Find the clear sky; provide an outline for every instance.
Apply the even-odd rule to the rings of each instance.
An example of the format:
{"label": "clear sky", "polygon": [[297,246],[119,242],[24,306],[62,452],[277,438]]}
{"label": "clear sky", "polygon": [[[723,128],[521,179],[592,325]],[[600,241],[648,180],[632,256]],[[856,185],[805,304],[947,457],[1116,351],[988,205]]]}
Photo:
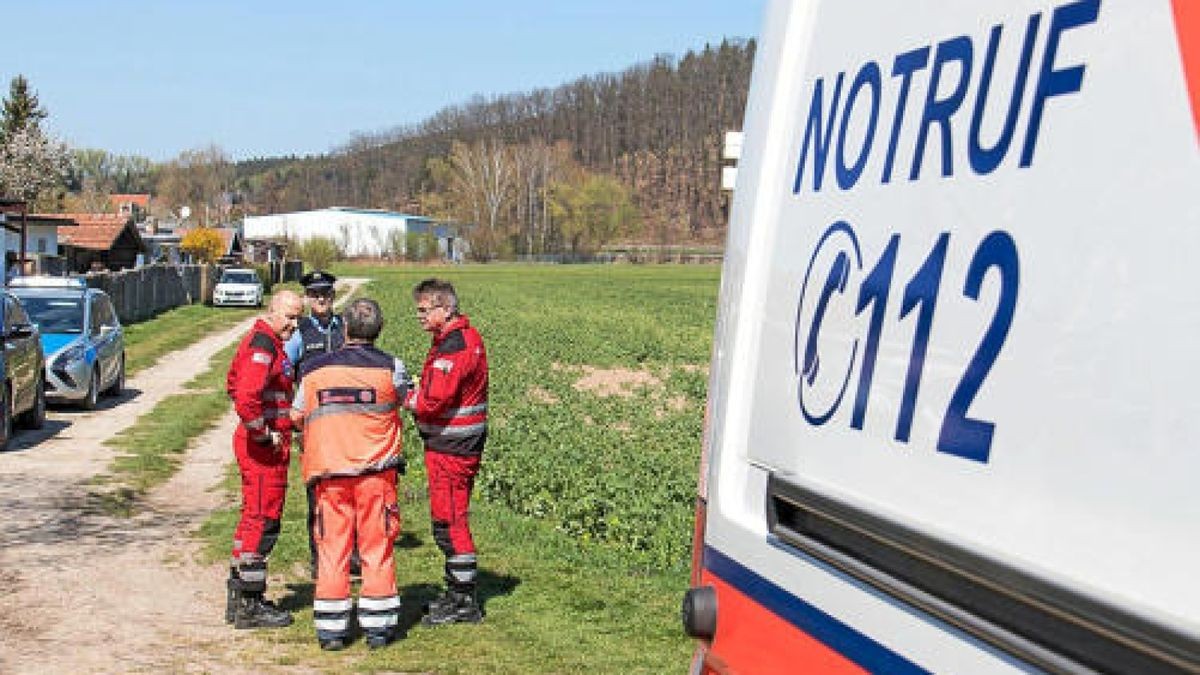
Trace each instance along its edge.
{"label": "clear sky", "polygon": [[186,150],[216,143],[233,158],[322,153],[349,141],[355,132],[379,132],[422,121],[437,110],[479,94],[486,96],[556,86],[585,75],[619,71],[660,54],[680,55],[726,37],[751,38],[759,33],[765,0],[425,0],[193,0],[42,0],[5,3],[0,89],[5,96],[12,76],[23,73],[50,115],[47,130],[72,146],[167,160]]}

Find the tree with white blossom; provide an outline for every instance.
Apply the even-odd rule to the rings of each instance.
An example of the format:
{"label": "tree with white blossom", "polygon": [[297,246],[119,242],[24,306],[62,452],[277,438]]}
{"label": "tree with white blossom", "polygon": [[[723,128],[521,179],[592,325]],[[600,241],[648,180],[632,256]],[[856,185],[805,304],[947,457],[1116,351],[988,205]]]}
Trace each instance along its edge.
{"label": "tree with white blossom", "polygon": [[42,131],[40,122],[48,116],[23,76],[18,75],[11,83],[9,95],[3,102],[3,107],[0,111],[0,195],[32,201],[65,184],[71,167],[71,158],[67,145],[48,136]]}

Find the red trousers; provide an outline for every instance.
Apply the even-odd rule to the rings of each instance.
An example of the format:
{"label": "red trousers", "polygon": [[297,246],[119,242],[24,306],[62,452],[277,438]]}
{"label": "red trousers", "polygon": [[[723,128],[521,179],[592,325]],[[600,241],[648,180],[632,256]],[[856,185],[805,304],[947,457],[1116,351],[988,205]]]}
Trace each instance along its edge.
{"label": "red trousers", "polygon": [[233,446],[241,476],[242,505],[240,518],[235,530],[232,554],[235,562],[249,562],[265,558],[272,550],[278,538],[287,482],[288,466],[290,455],[290,437],[285,433],[283,445],[280,449],[255,443],[249,438],[245,428],[240,424],[233,435]]}
{"label": "red trousers", "polygon": [[319,479],[315,487],[316,509],[313,535],[317,545],[319,567],[315,595],[317,600],[338,600],[350,597],[350,557],[356,535],[362,566],[362,580],[361,595],[365,598],[387,598],[397,595],[393,549],[394,542],[400,531],[401,522],[396,492],[397,475],[394,469],[360,476]]}
{"label": "red trousers", "polygon": [[435,541],[447,557],[476,552],[469,524],[469,508],[470,496],[480,463],[480,455],[468,456],[445,453],[427,449],[425,455],[430,499],[431,519],[433,523]]}

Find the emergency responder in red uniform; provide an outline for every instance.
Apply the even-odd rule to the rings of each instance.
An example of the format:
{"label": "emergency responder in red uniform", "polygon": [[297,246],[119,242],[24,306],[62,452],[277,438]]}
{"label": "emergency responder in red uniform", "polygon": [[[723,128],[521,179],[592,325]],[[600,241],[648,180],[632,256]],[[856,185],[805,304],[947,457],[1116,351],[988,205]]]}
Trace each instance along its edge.
{"label": "emergency responder in red uniform", "polygon": [[229,368],[226,387],[240,421],[233,437],[233,445],[241,476],[242,505],[240,518],[235,530],[227,598],[226,620],[237,628],[282,627],[292,624],[292,616],[263,599],[266,588],[267,559],[278,538],[286,487],[290,450],[291,421],[288,413],[292,396],[292,367],[285,357],[283,344],[294,332],[303,310],[302,299],[295,292],[283,291],[273,296],[267,313],[259,319],[241,342]]}
{"label": "emergency responder in red uniform", "polygon": [[371,299],[357,299],[344,312],[346,339],[343,349],[314,357],[302,367],[301,382],[292,410],[292,421],[304,430],[306,444],[301,463],[306,483],[314,487],[316,506],[314,534],[318,549],[318,571],[314,603],[314,622],[320,647],[329,651],[343,648],[348,638],[351,610],[350,556],[356,537],[362,564],[362,584],[356,617],[371,649],[382,647],[396,637],[400,604],[392,549],[401,526],[396,494],[397,476],[402,463],[402,426],[398,409],[411,384],[403,362],[372,346],[384,323],[379,305]]}
{"label": "emergency responder in red uniform", "polygon": [[445,556],[446,593],[431,603],[423,620],[426,625],[482,621],[483,613],[476,596],[477,555],[468,520],[470,494],[478,471],[487,434],[488,367],[485,347],[478,331],[472,327],[467,316],[459,312],[457,295],[450,282],[427,278],[414,288],[413,294],[421,327],[433,336],[432,345],[423,367],[418,386],[406,398],[405,407],[412,410],[425,446],[433,536]]}

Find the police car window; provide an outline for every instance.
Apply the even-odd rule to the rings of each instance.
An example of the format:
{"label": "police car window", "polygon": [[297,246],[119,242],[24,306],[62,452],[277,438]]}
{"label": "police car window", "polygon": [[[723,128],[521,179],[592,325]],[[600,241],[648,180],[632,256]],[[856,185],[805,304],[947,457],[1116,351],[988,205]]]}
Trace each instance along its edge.
{"label": "police car window", "polygon": [[27,296],[23,298],[24,308],[33,322],[38,325],[42,333],[82,333],[83,317],[83,306],[81,298],[59,297],[45,297]]}
{"label": "police car window", "polygon": [[101,321],[104,325],[112,327],[119,327],[119,322],[110,299],[105,297],[99,298],[99,305],[102,309]]}
{"label": "police car window", "polygon": [[101,324],[101,318],[99,308],[99,303],[98,298],[94,297],[90,299],[90,310],[89,314],[90,326],[91,333],[99,333]]}
{"label": "police car window", "polygon": [[20,303],[11,297],[6,297],[6,321],[9,321],[13,324],[28,324],[30,321]]}

